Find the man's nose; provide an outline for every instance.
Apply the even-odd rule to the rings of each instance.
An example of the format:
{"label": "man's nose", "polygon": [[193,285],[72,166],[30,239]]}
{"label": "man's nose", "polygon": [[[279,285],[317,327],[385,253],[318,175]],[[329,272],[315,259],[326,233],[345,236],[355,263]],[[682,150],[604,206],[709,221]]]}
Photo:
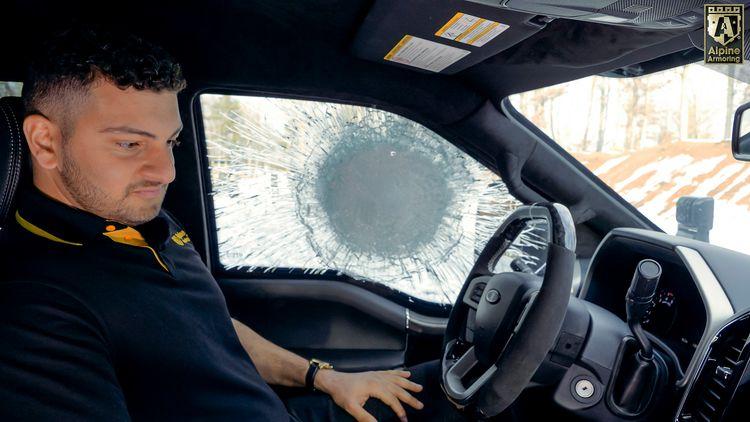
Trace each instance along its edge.
{"label": "man's nose", "polygon": [[157,147],[153,146],[150,150],[143,165],[143,169],[142,174],[145,179],[166,184],[171,183],[175,178],[175,171],[173,154],[171,148],[166,145]]}

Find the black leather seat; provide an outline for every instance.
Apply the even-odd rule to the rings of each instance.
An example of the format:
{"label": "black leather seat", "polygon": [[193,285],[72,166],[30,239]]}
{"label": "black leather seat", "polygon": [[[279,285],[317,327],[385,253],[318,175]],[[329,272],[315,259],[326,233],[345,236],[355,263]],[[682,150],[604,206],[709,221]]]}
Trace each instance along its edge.
{"label": "black leather seat", "polygon": [[28,149],[22,128],[24,109],[21,97],[5,97],[0,99],[0,238],[4,234],[7,226],[13,217],[15,194],[22,179],[28,171],[27,162]]}

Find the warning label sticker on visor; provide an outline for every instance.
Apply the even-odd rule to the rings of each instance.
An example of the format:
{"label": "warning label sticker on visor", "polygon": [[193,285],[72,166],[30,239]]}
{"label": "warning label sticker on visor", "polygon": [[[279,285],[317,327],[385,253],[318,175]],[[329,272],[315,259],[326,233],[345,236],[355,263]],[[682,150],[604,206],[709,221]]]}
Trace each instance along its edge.
{"label": "warning label sticker on visor", "polygon": [[456,62],[470,53],[470,51],[446,45],[409,35],[405,35],[390,51],[383,59],[435,72],[439,72]]}
{"label": "warning label sticker on visor", "polygon": [[479,47],[484,45],[509,28],[509,25],[458,12],[446,24],[435,33],[436,36]]}

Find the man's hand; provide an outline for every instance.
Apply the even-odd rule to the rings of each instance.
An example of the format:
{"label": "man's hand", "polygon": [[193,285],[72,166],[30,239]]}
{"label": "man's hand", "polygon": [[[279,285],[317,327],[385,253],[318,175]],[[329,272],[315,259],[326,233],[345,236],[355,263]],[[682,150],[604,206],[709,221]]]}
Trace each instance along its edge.
{"label": "man's hand", "polygon": [[[319,370],[315,378],[315,388],[329,394],[337,405],[344,409],[359,421],[376,422],[375,418],[362,408],[370,396],[379,399],[391,407],[402,420],[406,421],[406,413],[401,403],[405,403],[417,409],[422,409],[424,405],[408,392],[422,392],[422,386],[408,380],[411,374],[406,371],[395,370],[355,373],[344,373],[331,370]],[[268,341],[240,322],[233,319],[232,321],[241,343],[255,364],[258,371],[265,381],[272,384],[296,387],[305,386],[305,376],[310,365],[307,360]]]}
{"label": "man's hand", "polygon": [[364,372],[356,373],[345,373],[332,370],[318,370],[315,379],[315,388],[329,394],[336,403],[350,414],[359,422],[377,422],[375,418],[364,409],[365,402],[371,397],[379,399],[389,406],[402,421],[406,421],[406,414],[402,402],[407,404],[416,409],[422,409],[424,405],[408,392],[421,392],[422,386],[408,380],[410,372],[397,370]]}

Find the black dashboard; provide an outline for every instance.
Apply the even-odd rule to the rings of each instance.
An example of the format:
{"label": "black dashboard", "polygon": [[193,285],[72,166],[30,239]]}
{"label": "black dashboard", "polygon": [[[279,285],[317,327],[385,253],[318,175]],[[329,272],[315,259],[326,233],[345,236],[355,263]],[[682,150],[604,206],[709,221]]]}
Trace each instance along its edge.
{"label": "black dashboard", "polygon": [[636,264],[643,259],[653,259],[661,265],[662,273],[656,296],[649,312],[642,320],[643,327],[650,333],[660,339],[676,354],[683,369],[687,367],[694,354],[706,327],[706,312],[697,286],[685,264],[677,253],[669,248],[661,247],[640,239],[618,236],[604,243],[600,248],[589,270],[589,276],[583,298],[604,308],[625,320],[625,307],[623,299],[630,284]]}
{"label": "black dashboard", "polygon": [[672,359],[679,361],[679,375],[670,379],[669,384],[672,399],[659,404],[670,407],[666,413],[673,416],[672,420],[684,421],[693,420],[744,420],[750,393],[750,374],[747,370],[750,355],[750,256],[701,242],[640,229],[615,229],[606,236],[595,253],[578,297],[607,310],[624,321],[626,316],[624,299],[638,261],[645,259],[654,259],[662,266],[662,274],[656,296],[647,315],[641,320],[643,327],[657,342],[657,348],[669,349]]}

